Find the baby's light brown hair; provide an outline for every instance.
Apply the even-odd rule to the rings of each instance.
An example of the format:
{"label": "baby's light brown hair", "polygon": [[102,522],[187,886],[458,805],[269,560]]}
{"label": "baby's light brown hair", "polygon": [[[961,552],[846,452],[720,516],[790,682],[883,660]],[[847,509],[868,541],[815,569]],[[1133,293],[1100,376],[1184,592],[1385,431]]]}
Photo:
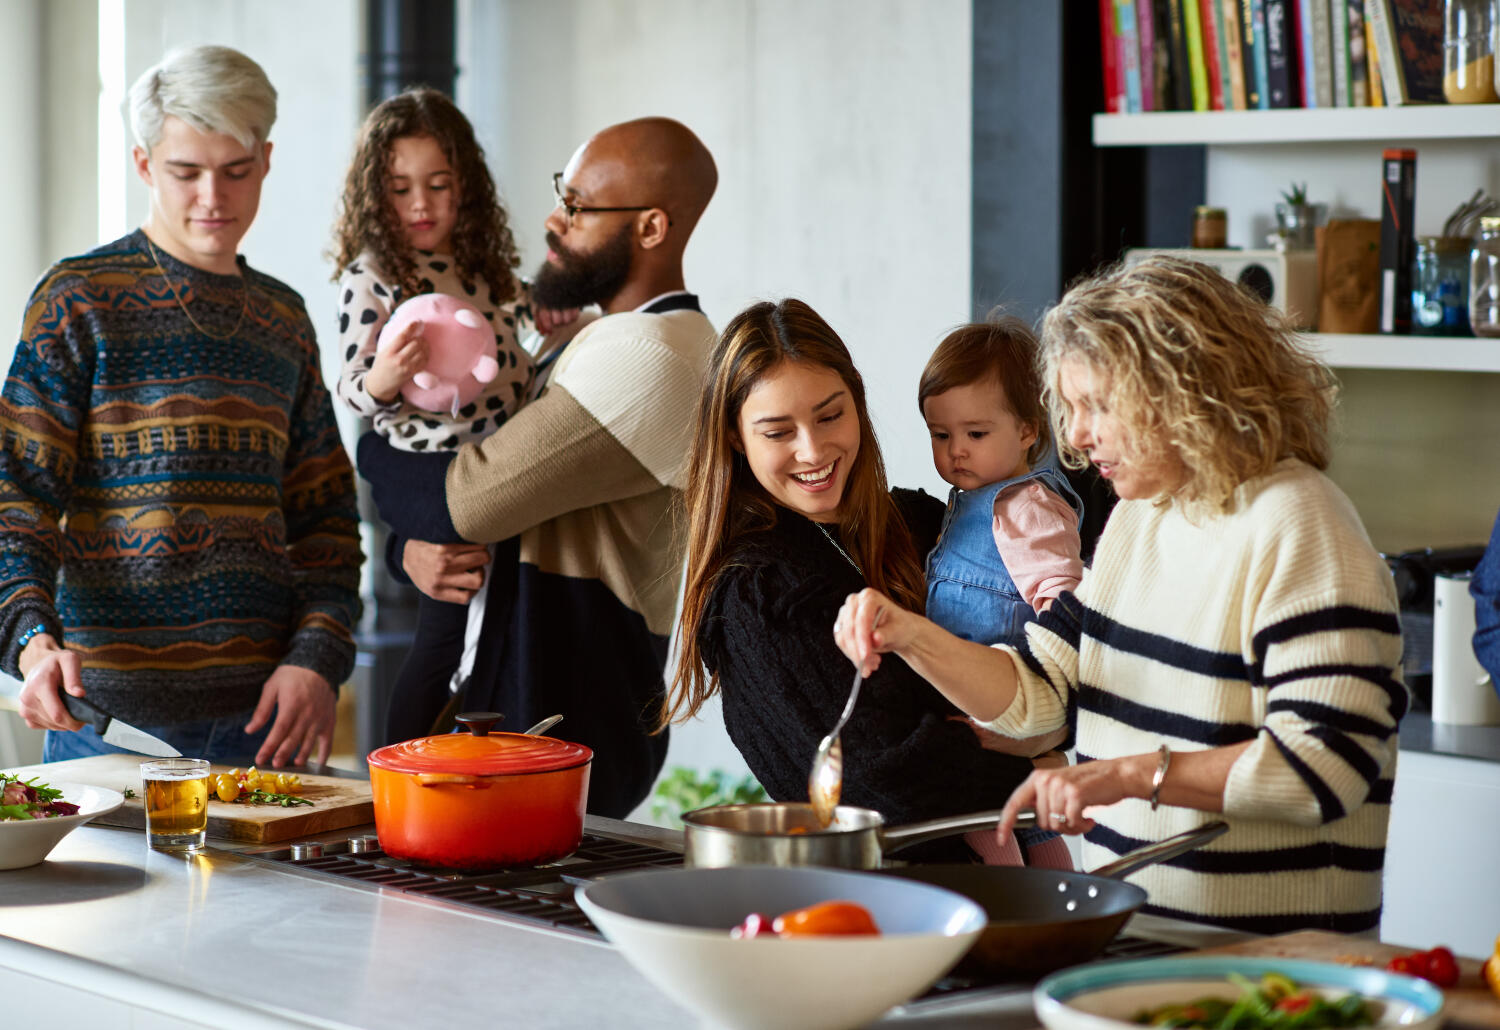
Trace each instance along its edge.
{"label": "baby's light brown hair", "polygon": [[1037,437],[1027,453],[1028,465],[1034,465],[1047,454],[1050,443],[1049,425],[1042,399],[1042,383],[1037,364],[1038,342],[1030,327],[1016,316],[998,315],[985,322],[963,325],[946,336],[930,357],[920,379],[918,394],[919,409],[925,414],[925,403],[929,398],[958,387],[989,381],[1000,386],[1007,410],[1021,422],[1035,429]]}

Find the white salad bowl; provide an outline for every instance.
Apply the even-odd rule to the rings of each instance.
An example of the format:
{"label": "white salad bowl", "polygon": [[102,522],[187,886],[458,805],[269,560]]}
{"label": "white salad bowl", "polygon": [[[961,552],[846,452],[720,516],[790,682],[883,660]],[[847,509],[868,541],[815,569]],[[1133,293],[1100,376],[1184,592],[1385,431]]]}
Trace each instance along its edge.
{"label": "white salad bowl", "polygon": [[[809,867],[748,867],[658,870],[605,877],[582,888],[576,896],[582,909],[633,966],[668,996],[714,1026],[750,1030],[828,1030],[860,1026],[927,989],[963,956],[987,921],[983,909],[966,897],[930,885],[869,873]],[[867,908],[882,932],[876,935],[731,938],[729,930],[754,912],[770,916],[830,900],[849,900]]]}
{"label": "white salad bowl", "polygon": [[97,817],[114,811],[124,803],[124,797],[120,792],[100,787],[62,783],[48,783],[47,785],[62,792],[62,800],[80,806],[77,814],[39,819],[15,820],[0,820],[0,871],[28,867],[42,862],[57,844],[71,831]]}

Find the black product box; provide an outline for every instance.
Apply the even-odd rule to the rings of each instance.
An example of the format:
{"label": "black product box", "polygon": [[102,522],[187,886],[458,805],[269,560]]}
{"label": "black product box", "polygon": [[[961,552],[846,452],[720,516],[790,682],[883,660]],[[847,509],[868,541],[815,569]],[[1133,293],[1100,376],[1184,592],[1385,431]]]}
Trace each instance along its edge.
{"label": "black product box", "polygon": [[1416,152],[1412,150],[1388,149],[1383,152],[1381,184],[1382,192],[1382,218],[1380,252],[1381,295],[1379,328],[1382,333],[1407,334],[1411,331],[1412,275],[1415,242],[1413,230]]}

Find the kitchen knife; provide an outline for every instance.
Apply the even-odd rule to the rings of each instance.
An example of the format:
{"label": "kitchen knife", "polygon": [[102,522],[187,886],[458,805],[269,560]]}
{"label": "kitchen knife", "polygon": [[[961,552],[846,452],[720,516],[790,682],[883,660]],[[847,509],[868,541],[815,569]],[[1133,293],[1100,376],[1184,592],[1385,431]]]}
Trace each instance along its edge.
{"label": "kitchen knife", "polygon": [[106,743],[131,751],[157,757],[179,757],[182,753],[166,742],[117,718],[83,698],[74,696],[59,687],[59,693],[70,714],[75,718],[90,724]]}

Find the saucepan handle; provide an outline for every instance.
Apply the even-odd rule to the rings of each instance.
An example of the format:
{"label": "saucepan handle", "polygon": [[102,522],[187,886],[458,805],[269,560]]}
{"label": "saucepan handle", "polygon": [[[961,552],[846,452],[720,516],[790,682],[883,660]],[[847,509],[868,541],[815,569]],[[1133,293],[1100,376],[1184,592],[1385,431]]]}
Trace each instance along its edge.
{"label": "saucepan handle", "polygon": [[491,782],[483,777],[465,774],[425,773],[414,774],[417,783],[422,787],[445,786],[456,786],[483,789],[491,786]]}
{"label": "saucepan handle", "polygon": [[[991,829],[998,824],[1003,810],[990,810],[980,812],[951,816],[885,828],[880,831],[882,850],[887,853],[933,840],[981,829]],[[1017,816],[1016,829],[1035,828],[1036,819],[1033,812],[1022,812]]]}
{"label": "saucepan handle", "polygon": [[1227,822],[1216,820],[1193,829],[1170,837],[1156,844],[1148,845],[1127,853],[1114,861],[1093,870],[1092,875],[1121,879],[1146,866],[1162,862],[1199,847],[1224,834],[1229,828]]}

